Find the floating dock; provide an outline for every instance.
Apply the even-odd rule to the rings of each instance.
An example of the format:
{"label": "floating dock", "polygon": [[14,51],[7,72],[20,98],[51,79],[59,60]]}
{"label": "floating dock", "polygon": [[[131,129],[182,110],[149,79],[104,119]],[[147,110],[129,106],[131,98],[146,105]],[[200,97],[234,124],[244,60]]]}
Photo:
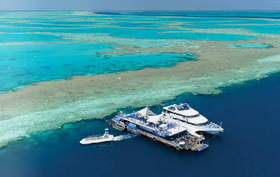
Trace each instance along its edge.
{"label": "floating dock", "polygon": [[209,145],[199,142],[196,144],[190,145],[186,145],[182,147],[178,146],[178,143],[177,143],[163,139],[163,138],[156,136],[141,130],[135,130],[127,128],[127,132],[128,131],[137,135],[144,136],[145,136],[155,141],[158,141],[168,146],[176,148],[176,150],[187,150],[196,151],[200,151],[208,147],[209,147]]}
{"label": "floating dock", "polygon": [[172,122],[169,122],[160,115],[156,115],[152,112],[146,108],[135,113],[129,114],[120,114],[112,119],[111,123],[113,127],[119,130],[126,130],[133,133],[138,135],[145,136],[155,141],[157,141],[174,148],[179,151],[180,150],[200,151],[206,149],[209,145],[203,143],[204,138],[191,135],[187,130],[187,129]]}

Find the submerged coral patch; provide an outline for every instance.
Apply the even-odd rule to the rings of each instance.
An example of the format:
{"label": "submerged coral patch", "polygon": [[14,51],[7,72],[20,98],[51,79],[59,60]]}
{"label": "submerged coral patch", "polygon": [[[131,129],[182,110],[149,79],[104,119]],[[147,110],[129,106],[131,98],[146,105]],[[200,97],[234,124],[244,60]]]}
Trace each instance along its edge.
{"label": "submerged coral patch", "polygon": [[227,44],[228,47],[235,48],[251,48],[260,49],[264,49],[271,48],[272,46],[272,45],[260,43],[241,43],[239,44]]}

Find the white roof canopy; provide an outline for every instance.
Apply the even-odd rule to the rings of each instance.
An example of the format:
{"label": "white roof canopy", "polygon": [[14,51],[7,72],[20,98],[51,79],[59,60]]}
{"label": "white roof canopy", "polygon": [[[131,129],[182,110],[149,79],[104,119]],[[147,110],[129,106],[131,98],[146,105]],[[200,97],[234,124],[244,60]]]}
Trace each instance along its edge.
{"label": "white roof canopy", "polygon": [[163,115],[162,114],[158,114],[160,115],[150,116],[149,117],[147,121],[148,122],[150,122],[156,124],[160,119]]}
{"label": "white roof canopy", "polygon": [[154,115],[156,114],[152,112],[152,110],[151,112],[147,106],[146,108],[142,109],[137,112],[139,115],[144,117],[145,116],[150,115]]}

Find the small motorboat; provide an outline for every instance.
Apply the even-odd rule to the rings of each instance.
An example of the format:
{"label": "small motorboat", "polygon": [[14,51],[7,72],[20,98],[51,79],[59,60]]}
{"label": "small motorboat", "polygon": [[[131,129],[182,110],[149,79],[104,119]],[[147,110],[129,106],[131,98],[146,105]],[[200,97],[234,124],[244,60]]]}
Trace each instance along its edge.
{"label": "small motorboat", "polygon": [[91,144],[101,143],[105,142],[114,141],[114,136],[109,134],[108,131],[110,129],[106,128],[105,131],[104,135],[98,136],[93,135],[89,137],[87,137],[85,138],[80,141],[80,144],[84,145]]}

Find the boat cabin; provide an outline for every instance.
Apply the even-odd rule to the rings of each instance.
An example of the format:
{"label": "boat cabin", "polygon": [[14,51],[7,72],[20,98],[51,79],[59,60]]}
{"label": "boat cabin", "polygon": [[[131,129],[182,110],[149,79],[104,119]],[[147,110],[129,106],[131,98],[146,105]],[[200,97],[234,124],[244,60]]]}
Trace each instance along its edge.
{"label": "boat cabin", "polygon": [[163,115],[165,116],[173,119],[176,120],[190,124],[197,125],[207,124],[208,120],[197,111],[193,109],[186,103],[183,103],[179,105],[176,104],[164,107],[163,108]]}

